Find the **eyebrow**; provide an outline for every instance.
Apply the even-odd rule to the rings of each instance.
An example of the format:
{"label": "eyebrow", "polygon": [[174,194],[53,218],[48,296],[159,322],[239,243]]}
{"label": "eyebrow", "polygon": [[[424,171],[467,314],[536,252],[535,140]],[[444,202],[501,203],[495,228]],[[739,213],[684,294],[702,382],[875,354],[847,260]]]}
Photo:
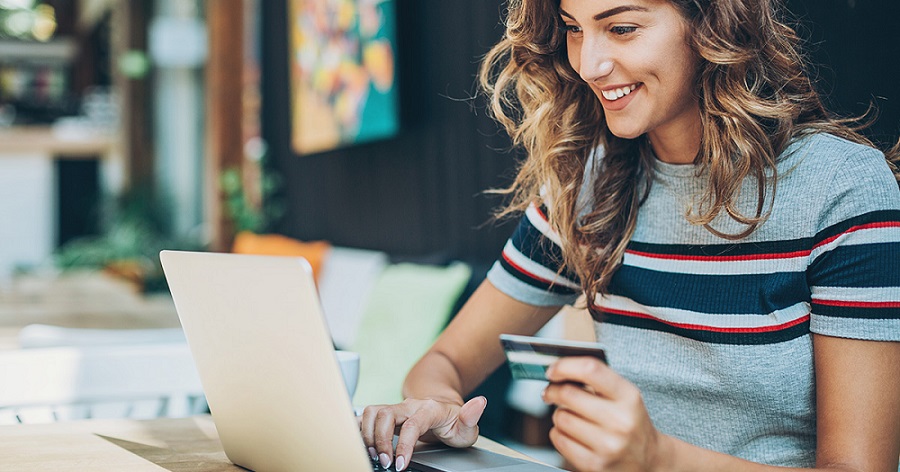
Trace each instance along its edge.
{"label": "eyebrow", "polygon": [[[599,21],[618,14],[630,11],[648,12],[650,10],[646,7],[635,5],[624,5],[610,9],[597,14],[591,18],[595,21]],[[560,14],[574,20],[573,16],[560,8]]]}

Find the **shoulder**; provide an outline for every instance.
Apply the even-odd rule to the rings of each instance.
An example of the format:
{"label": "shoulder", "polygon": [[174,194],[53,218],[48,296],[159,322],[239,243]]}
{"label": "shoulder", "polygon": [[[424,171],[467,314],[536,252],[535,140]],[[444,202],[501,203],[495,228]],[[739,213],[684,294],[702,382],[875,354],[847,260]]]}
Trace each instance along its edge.
{"label": "shoulder", "polygon": [[780,172],[788,186],[802,185],[802,192],[790,192],[796,196],[803,195],[803,207],[811,205],[819,208],[820,226],[827,226],[843,220],[875,211],[900,209],[900,188],[882,152],[872,147],[857,143],[826,133],[818,133],[797,139],[783,155]]}
{"label": "shoulder", "polygon": [[892,182],[896,185],[884,155],[881,151],[873,147],[858,143],[827,133],[816,133],[797,138],[783,154],[782,160],[789,162],[796,162],[800,169],[806,168],[807,172],[814,171],[821,176],[823,172],[832,174],[834,178],[842,178],[848,173],[861,173],[867,177],[886,182]]}

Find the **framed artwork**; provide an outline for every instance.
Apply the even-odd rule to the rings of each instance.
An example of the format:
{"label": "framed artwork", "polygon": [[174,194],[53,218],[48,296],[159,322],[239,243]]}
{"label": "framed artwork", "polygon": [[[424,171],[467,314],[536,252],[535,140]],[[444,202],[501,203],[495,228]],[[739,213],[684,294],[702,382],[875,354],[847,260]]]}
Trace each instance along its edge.
{"label": "framed artwork", "polygon": [[396,76],[396,21],[394,0],[289,0],[289,42],[291,79],[292,147],[299,154],[310,154],[395,135],[399,128]]}

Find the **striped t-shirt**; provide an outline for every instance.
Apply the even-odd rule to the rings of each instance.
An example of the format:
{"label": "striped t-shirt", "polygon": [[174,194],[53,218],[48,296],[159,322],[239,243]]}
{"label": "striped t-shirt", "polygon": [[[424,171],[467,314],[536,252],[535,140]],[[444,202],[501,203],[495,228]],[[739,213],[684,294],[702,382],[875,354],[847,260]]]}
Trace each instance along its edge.
{"label": "striped t-shirt", "polygon": [[[640,388],[648,410],[658,430],[700,446],[766,464],[803,467],[814,466],[816,443],[815,386],[811,333],[858,339],[900,341],[900,190],[880,152],[824,133],[799,139],[789,147],[778,164],[778,182],[771,214],[750,236],[738,241],[725,240],[686,220],[686,211],[706,183],[693,166],[657,162],[649,197],[639,210],[636,231],[628,245],[624,259],[609,285],[609,294],[594,301],[601,318],[595,325],[599,341],[605,346],[611,367]],[[519,301],[544,306],[572,303],[581,291],[579,281],[560,268],[560,243],[541,207],[530,207],[487,277],[494,286]],[[741,191],[741,210],[746,216],[756,213],[756,183],[750,178]],[[745,229],[723,213],[711,225],[719,231],[733,234]]]}

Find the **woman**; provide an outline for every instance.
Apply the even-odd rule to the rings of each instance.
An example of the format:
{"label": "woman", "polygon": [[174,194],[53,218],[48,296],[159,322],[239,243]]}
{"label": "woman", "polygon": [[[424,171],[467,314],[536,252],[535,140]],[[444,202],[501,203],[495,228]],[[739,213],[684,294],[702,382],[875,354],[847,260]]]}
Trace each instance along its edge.
{"label": "woman", "polygon": [[[543,401],[556,405],[550,439],[561,454],[579,470],[764,471],[779,466],[839,471],[897,471],[900,446],[900,191],[892,171],[900,146],[884,155],[842,121],[829,118],[803,69],[794,31],[777,20],[777,0],[512,0],[509,5],[506,37],[489,52],[482,69],[482,83],[491,96],[494,114],[528,155],[511,190],[513,202],[506,212],[525,209],[525,217],[486,280],[405,380],[403,404],[368,407],[359,421],[370,454],[402,471],[408,464],[415,440],[423,436],[463,448],[474,443],[485,398],[462,399],[504,360],[497,338],[500,333],[533,334],[563,305],[584,292],[611,365],[587,358],[564,358],[550,368]],[[398,425],[400,439],[395,451],[390,438]]]}

